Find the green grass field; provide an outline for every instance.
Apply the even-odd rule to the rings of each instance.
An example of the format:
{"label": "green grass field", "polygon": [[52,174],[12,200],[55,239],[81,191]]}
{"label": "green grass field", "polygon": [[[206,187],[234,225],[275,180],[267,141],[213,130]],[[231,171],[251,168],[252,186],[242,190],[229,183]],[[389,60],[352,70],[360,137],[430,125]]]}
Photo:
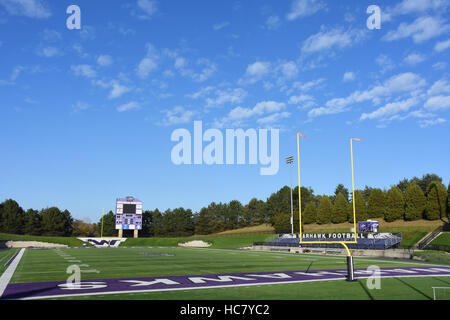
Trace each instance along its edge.
{"label": "green grass field", "polygon": [[[221,249],[175,248],[69,248],[67,249],[58,249],[101,273],[82,273],[82,280],[113,278],[131,278],[157,276],[204,274],[249,272],[326,269],[346,269],[345,257],[267,252]],[[450,277],[429,277],[425,278],[399,278],[382,280],[382,290],[367,290],[364,279],[350,284],[345,281],[326,281],[310,283],[264,285],[228,288],[185,290],[174,292],[162,292],[102,295],[76,297],[76,299],[143,299],[162,300],[203,299],[211,300],[230,299],[284,299],[431,299],[431,286],[450,286]],[[57,250],[26,250],[10,283],[67,280],[66,270],[70,263],[57,254]],[[409,261],[354,258],[355,268],[366,268],[371,265],[377,265],[381,267],[405,267],[430,265],[426,263]],[[144,252],[163,253],[173,254],[173,256],[143,255]]]}

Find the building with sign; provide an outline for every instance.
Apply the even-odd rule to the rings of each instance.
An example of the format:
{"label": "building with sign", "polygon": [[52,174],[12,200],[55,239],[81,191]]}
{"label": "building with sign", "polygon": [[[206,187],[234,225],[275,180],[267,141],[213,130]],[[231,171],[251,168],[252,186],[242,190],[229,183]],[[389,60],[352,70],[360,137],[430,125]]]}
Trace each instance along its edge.
{"label": "building with sign", "polygon": [[118,230],[118,237],[121,238],[123,237],[123,230],[134,230],[134,237],[137,238],[138,236],[138,231],[142,229],[142,221],[143,205],[142,201],[131,196],[124,198],[118,198],[116,201],[116,230]]}

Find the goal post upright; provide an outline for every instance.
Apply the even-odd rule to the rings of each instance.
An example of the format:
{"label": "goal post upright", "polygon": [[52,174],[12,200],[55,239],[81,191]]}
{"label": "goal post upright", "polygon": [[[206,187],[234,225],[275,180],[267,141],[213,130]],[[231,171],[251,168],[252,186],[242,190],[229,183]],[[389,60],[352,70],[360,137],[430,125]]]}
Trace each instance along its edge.
{"label": "goal post upright", "polygon": [[352,198],[353,206],[353,224],[354,240],[352,241],[303,241],[302,228],[301,205],[301,195],[300,172],[300,148],[299,137],[307,138],[297,131],[297,145],[298,167],[298,175],[299,183],[298,187],[299,191],[299,244],[307,243],[312,244],[341,244],[345,248],[347,255],[347,281],[355,281],[354,276],[353,261],[353,257],[351,254],[351,252],[346,244],[357,244],[356,221],[355,191],[354,186],[354,174],[353,157],[353,153],[352,140],[361,141],[363,139],[352,138],[350,139],[351,153],[352,184],[353,200]]}

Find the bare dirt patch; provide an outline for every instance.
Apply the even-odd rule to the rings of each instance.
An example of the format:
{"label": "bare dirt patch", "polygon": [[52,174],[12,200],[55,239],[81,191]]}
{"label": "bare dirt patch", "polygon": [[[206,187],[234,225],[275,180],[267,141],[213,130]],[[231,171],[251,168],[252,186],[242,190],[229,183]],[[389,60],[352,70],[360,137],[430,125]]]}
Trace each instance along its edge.
{"label": "bare dirt patch", "polygon": [[28,248],[32,247],[37,248],[67,248],[68,246],[66,245],[50,243],[45,242],[29,241],[9,241],[5,243],[8,248]]}
{"label": "bare dirt patch", "polygon": [[183,243],[179,243],[178,246],[187,247],[208,247],[212,245],[213,244],[200,240],[192,240],[194,241],[190,241]]}

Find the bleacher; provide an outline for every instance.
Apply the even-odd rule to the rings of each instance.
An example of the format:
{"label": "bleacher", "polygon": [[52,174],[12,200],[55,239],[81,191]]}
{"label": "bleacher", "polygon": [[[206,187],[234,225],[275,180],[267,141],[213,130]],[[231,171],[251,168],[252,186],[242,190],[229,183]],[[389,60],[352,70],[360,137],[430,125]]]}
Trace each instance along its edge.
{"label": "bleacher", "polygon": [[[351,243],[345,244],[351,249],[365,249],[382,250],[395,248],[399,247],[402,237],[401,233],[369,233],[365,234],[360,234],[364,236],[357,239],[357,243]],[[299,235],[284,234],[280,234],[277,238],[269,242],[259,243],[255,243],[255,245],[261,245],[284,248],[299,247]],[[343,238],[339,239],[333,238],[323,238],[305,239],[304,240],[301,246],[307,248],[337,248],[342,249],[342,245],[338,243],[314,243],[308,244],[308,240],[313,241],[319,241],[323,242],[330,241],[350,241],[354,240],[349,238],[347,239]]]}

